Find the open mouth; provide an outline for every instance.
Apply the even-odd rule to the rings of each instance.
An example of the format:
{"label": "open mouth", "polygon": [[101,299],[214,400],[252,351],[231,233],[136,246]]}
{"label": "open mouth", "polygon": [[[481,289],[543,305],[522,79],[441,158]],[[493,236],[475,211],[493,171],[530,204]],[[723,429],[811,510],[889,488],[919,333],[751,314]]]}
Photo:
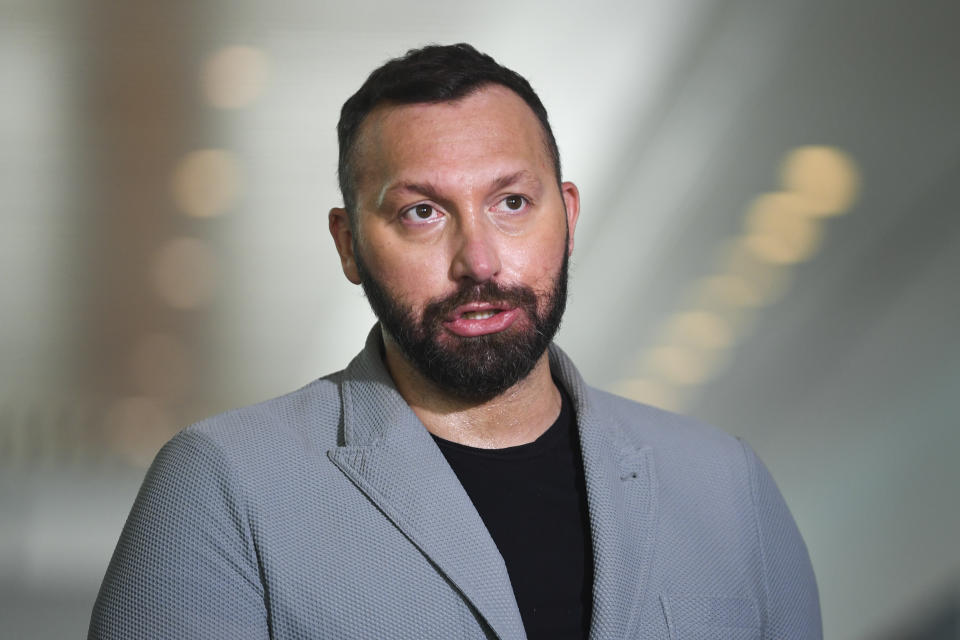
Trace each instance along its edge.
{"label": "open mouth", "polygon": [[464,318],[471,320],[479,320],[491,318],[501,311],[498,309],[485,309],[487,310],[469,311],[464,312],[460,315]]}
{"label": "open mouth", "polygon": [[472,303],[458,307],[450,314],[444,322],[444,326],[453,333],[465,337],[473,337],[495,333],[506,330],[512,325],[519,315],[519,309],[508,305],[487,303]]}

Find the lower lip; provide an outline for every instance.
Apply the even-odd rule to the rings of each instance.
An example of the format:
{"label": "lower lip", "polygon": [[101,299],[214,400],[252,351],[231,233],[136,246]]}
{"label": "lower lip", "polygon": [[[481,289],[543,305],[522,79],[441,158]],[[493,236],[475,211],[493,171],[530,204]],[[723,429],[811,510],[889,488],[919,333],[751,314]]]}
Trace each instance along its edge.
{"label": "lower lip", "polygon": [[499,312],[488,318],[476,319],[461,317],[451,321],[444,322],[444,326],[454,334],[464,337],[474,337],[496,333],[506,330],[515,322],[519,314],[519,309],[511,309],[511,310]]}

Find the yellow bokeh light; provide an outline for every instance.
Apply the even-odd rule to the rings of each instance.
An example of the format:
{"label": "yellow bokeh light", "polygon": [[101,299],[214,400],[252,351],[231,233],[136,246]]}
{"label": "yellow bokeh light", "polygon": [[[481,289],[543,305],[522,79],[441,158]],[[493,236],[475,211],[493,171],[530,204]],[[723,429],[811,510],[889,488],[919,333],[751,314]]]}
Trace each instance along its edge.
{"label": "yellow bokeh light", "polygon": [[212,54],[204,61],[201,73],[201,87],[206,100],[214,107],[228,109],[240,108],[251,104],[263,91],[268,73],[268,63],[266,55],[260,50],[249,46],[228,46]]}
{"label": "yellow bokeh light", "polygon": [[720,315],[707,311],[700,310],[680,313],[668,320],[664,333],[666,342],[673,344],[683,344],[705,349],[716,349],[728,347],[733,342],[733,332],[730,326]]}
{"label": "yellow bokeh light", "polygon": [[804,200],[792,193],[778,192],[759,196],[753,203],[747,213],[745,221],[746,246],[762,260],[776,264],[793,264],[807,259],[812,256],[820,244],[821,234],[819,222],[804,211]]}
{"label": "yellow bokeh light", "polygon": [[683,346],[661,346],[653,349],[646,355],[646,368],[656,373],[659,377],[672,384],[683,386],[697,385],[705,381],[710,372],[710,357],[706,352]]}
{"label": "yellow bokeh light", "polygon": [[728,274],[705,277],[694,288],[694,301],[709,307],[755,307],[762,304],[762,298],[744,277]]}
{"label": "yellow bokeh light", "polygon": [[791,151],[784,160],[781,171],[781,180],[784,187],[804,201],[806,210],[812,215],[824,217],[843,213],[851,207],[858,194],[860,182],[859,172],[855,163],[849,155],[837,148],[826,146],[804,146]]}
{"label": "yellow bokeh light", "polygon": [[676,388],[660,381],[647,378],[631,378],[618,381],[613,386],[612,391],[617,394],[637,401],[671,411],[678,411],[682,409],[682,396]]}
{"label": "yellow bokeh light", "polygon": [[212,295],[216,282],[216,258],[207,245],[198,239],[190,237],[182,237],[171,240],[157,251],[152,262],[152,275],[154,285],[159,295],[167,304],[179,309],[190,309],[198,307],[207,302]]}
{"label": "yellow bokeh light", "polygon": [[722,275],[734,277],[744,282],[751,292],[756,307],[772,303],[781,297],[785,291],[789,282],[788,277],[788,271],[782,266],[763,259],[748,246],[744,237],[733,241],[722,251],[721,264]]}
{"label": "yellow bokeh light", "polygon": [[192,152],[183,157],[174,170],[171,183],[173,199],[181,211],[193,217],[210,217],[222,214],[236,199],[240,185],[239,169],[233,155],[226,151],[215,149],[206,149]]}

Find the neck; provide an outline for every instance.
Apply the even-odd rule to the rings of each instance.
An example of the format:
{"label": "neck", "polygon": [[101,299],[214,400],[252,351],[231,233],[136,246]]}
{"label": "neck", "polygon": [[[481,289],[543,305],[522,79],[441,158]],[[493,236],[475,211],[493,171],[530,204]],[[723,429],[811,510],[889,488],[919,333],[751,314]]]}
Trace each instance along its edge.
{"label": "neck", "polygon": [[561,396],[552,379],[548,355],[545,351],[532,370],[525,378],[496,397],[483,401],[465,400],[441,389],[425,377],[409,362],[389,336],[385,334],[384,339],[386,366],[399,392],[430,433],[444,439],[474,447],[492,449],[521,445],[534,441],[553,424],[560,412]]}

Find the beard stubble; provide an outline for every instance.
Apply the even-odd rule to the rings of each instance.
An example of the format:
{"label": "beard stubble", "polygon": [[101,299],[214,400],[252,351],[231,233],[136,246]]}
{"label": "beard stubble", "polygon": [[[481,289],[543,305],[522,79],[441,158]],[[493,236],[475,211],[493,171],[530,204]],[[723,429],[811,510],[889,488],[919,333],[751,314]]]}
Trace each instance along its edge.
{"label": "beard stubble", "polygon": [[[568,272],[568,253],[564,250],[563,258],[550,290],[539,294],[528,285],[506,285],[490,280],[480,283],[466,282],[452,294],[434,299],[427,303],[419,320],[412,309],[399,301],[373,276],[355,246],[354,255],[365,295],[381,324],[398,345],[403,355],[418,372],[442,390],[458,398],[469,401],[486,401],[501,394],[525,378],[534,368],[558,330],[566,304]],[[472,337],[454,335],[443,327],[443,322],[457,307],[471,302],[486,302],[520,309],[524,316],[521,321],[501,332]]]}

